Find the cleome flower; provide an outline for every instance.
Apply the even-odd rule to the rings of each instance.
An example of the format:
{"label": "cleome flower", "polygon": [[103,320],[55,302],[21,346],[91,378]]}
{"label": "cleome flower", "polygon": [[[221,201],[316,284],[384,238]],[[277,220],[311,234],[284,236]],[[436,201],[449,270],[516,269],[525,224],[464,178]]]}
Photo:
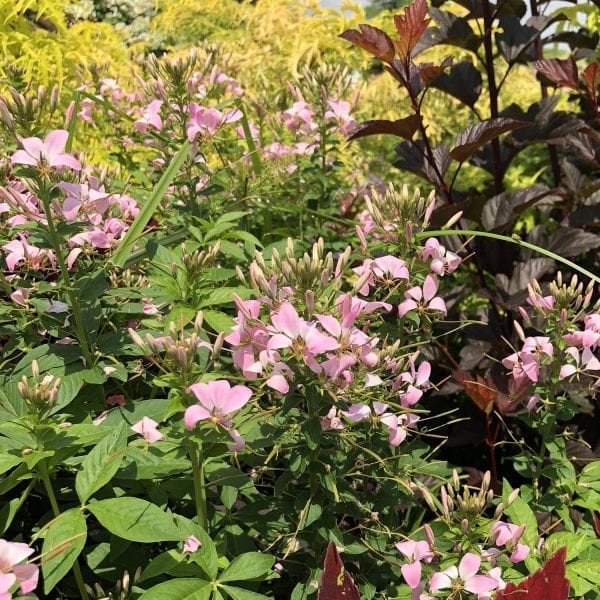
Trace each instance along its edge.
{"label": "cleome flower", "polygon": [[69,133],[65,130],[56,130],[49,133],[43,141],[39,138],[35,137],[22,138],[20,141],[23,149],[15,152],[11,158],[11,163],[39,167],[70,168],[74,170],[81,170],[81,163],[71,155],[63,152],[67,142]]}

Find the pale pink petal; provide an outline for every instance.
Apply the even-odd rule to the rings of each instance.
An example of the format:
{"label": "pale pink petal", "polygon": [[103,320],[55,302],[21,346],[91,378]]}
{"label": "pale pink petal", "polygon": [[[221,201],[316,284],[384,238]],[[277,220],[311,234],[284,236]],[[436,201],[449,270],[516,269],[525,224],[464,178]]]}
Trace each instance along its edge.
{"label": "pale pink petal", "polygon": [[6,593],[12,588],[17,579],[15,575],[11,573],[0,573],[0,600],[3,600],[3,598],[10,600],[12,596]]}
{"label": "pale pink petal", "polygon": [[418,305],[416,301],[408,299],[402,302],[398,307],[398,312],[400,317],[402,317],[407,313],[411,311],[417,309]]}
{"label": "pale pink petal", "polygon": [[404,578],[409,587],[414,589],[419,585],[421,577],[421,563],[418,561],[412,563],[401,565],[401,571]]}
{"label": "pale pink petal", "polygon": [[435,277],[431,275],[427,275],[424,282],[423,287],[423,296],[426,302],[428,302],[433,299],[438,289],[438,283]]}
{"label": "pale pink petal", "polygon": [[192,430],[198,421],[206,420],[211,418],[211,412],[202,406],[197,404],[187,408],[184,415],[184,425],[188,430]]}
{"label": "pale pink petal", "polygon": [[299,317],[297,312],[290,302],[285,302],[280,305],[279,311],[271,316],[271,320],[279,332],[283,332],[291,338],[295,339],[300,336],[305,326],[305,321]]}
{"label": "pale pink petal", "polygon": [[[243,385],[235,385],[228,393],[227,397],[222,399],[221,402],[222,409],[224,413],[230,413],[238,410],[244,406],[249,400],[252,395],[252,391],[247,387]],[[228,382],[226,382],[228,386]]]}
{"label": "pale pink petal", "polygon": [[289,383],[283,375],[279,374],[274,374],[267,379],[266,384],[273,389],[283,394],[287,393],[289,390]]}
{"label": "pale pink petal", "polygon": [[194,535],[190,535],[185,541],[183,548],[183,553],[188,552],[192,553],[197,551],[201,547],[201,543]]}
{"label": "pale pink petal", "polygon": [[229,432],[230,435],[235,442],[227,445],[229,451],[234,452],[241,451],[245,446],[245,442],[236,429],[230,429]]}
{"label": "pale pink petal", "polygon": [[48,133],[43,144],[45,148],[47,159],[50,161],[53,157],[62,153],[66,145],[69,135],[67,130],[55,130]]}
{"label": "pale pink petal", "polygon": [[[466,553],[461,560],[458,567],[459,575],[463,580],[468,579],[473,576],[478,572],[481,562],[481,557],[473,553]],[[481,591],[487,591],[486,589]]]}
{"label": "pale pink petal", "polygon": [[497,589],[498,585],[498,581],[490,576],[484,575],[474,575],[464,581],[464,586],[466,590],[472,593],[482,593]]}
{"label": "pale pink petal", "polygon": [[39,159],[32,156],[25,150],[18,150],[10,157],[11,164],[21,164],[31,166],[35,166],[39,163]]}
{"label": "pale pink petal", "polygon": [[511,553],[510,557],[510,561],[514,563],[520,562],[526,559],[530,552],[530,548],[528,546],[521,544],[517,544],[515,550]]}
{"label": "pale pink petal", "polygon": [[439,297],[434,297],[430,302],[428,306],[429,309],[438,311],[445,315],[447,314],[447,308],[445,303],[443,299]]}
{"label": "pale pink petal", "polygon": [[436,573],[431,577],[430,586],[430,590],[433,592],[442,589],[450,588],[452,585],[452,580],[448,573],[451,569],[457,570],[455,567],[451,567],[451,568],[443,572]]}
{"label": "pale pink petal", "polygon": [[29,137],[27,138],[22,138],[20,142],[24,150],[27,154],[35,159],[35,163],[33,164],[38,164],[43,156],[45,155],[45,149],[44,142],[40,138],[34,137]]}
{"label": "pale pink petal", "polygon": [[13,567],[13,572],[17,579],[18,580],[21,594],[27,594],[33,591],[38,586],[39,571],[38,566],[34,564],[24,564],[22,565],[17,565]]}

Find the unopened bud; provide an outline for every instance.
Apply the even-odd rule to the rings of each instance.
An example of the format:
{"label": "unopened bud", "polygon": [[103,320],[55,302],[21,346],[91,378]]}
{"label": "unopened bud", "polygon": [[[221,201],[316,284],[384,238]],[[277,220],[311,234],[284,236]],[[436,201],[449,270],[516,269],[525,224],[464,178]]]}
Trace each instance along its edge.
{"label": "unopened bud", "polygon": [[223,345],[225,334],[225,332],[220,332],[217,337],[213,345],[212,354],[212,359],[216,359],[220,353],[221,350]]}

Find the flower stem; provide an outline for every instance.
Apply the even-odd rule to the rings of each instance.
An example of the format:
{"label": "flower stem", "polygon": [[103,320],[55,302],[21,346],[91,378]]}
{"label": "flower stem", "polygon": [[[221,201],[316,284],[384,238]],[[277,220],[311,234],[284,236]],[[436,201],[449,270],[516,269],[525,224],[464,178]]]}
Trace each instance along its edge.
{"label": "flower stem", "polygon": [[74,316],[76,333],[87,367],[92,367],[94,363],[94,359],[89,345],[80,304],[72,286],[71,280],[65,260],[51,210],[49,195],[46,186],[40,181],[39,190],[47,222],[47,230],[49,239],[56,256],[61,276],[65,285],[70,307]]}
{"label": "flower stem", "polygon": [[201,445],[193,441],[190,441],[188,451],[192,466],[194,493],[197,516],[199,526],[206,530],[207,529],[206,493],[204,475],[204,462],[202,449]]}
{"label": "flower stem", "polygon": [[[38,464],[38,474],[43,483],[51,505],[52,511],[55,517],[59,517],[61,513],[57,500],[52,487],[46,463],[46,459],[42,459]],[[83,600],[88,600],[89,598],[87,591],[85,587],[81,570],[77,558],[72,565],[73,574],[80,594]]]}

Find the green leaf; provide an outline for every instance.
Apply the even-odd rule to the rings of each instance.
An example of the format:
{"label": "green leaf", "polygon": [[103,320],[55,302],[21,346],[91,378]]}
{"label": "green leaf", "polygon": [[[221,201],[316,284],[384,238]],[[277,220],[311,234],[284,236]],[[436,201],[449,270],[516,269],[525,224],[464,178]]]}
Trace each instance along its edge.
{"label": "green leaf", "polygon": [[271,572],[272,567],[275,561],[274,557],[269,555],[256,552],[249,552],[237,556],[222,573],[219,578],[220,582],[249,580],[259,578]]}
{"label": "green leaf", "polygon": [[210,583],[201,579],[181,578],[161,583],[151,588],[142,595],[139,600],[210,600],[212,587]]}
{"label": "green leaf", "polygon": [[150,196],[134,220],[112,257],[112,263],[116,266],[123,267],[130,253],[132,248],[142,235],[146,226],[151,219],[158,206],[172,181],[176,176],[189,154],[191,143],[186,140],[180,149],[171,160],[169,165],[156,185]]}
{"label": "green leaf", "polygon": [[22,462],[23,462],[23,457],[9,454],[3,452],[0,456],[0,475],[6,472]]}
{"label": "green leaf", "polygon": [[81,469],[77,474],[75,484],[76,491],[82,505],[97,491],[110,481],[121,465],[127,445],[127,425],[122,422],[108,435],[100,441],[82,461]]}
{"label": "green leaf", "polygon": [[[533,512],[528,503],[518,496],[504,511],[511,519],[514,524],[519,526],[524,524],[526,527],[522,537],[525,543],[534,547],[538,539],[537,521]],[[503,499],[505,500],[512,490],[506,479],[503,486]]]}
{"label": "green leaf", "polygon": [[160,554],[153,559],[142,572],[140,578],[140,582],[167,573],[172,569],[179,565],[184,559],[183,555],[175,550],[170,550]]}
{"label": "green leaf", "polygon": [[269,600],[269,597],[262,594],[241,588],[224,585],[220,587],[226,591],[229,596],[235,600]]}
{"label": "green leaf", "polygon": [[127,540],[145,543],[151,543],[163,541],[181,541],[182,537],[171,516],[167,514],[154,504],[142,499],[131,497],[123,497],[94,502],[87,507],[94,515],[103,527],[115,535]]}
{"label": "green leaf", "polygon": [[234,325],[234,320],[231,316],[219,311],[209,310],[202,310],[205,322],[217,333],[224,332],[229,333]]}
{"label": "green leaf", "polygon": [[63,513],[50,524],[45,533],[45,537],[42,549],[42,555],[41,566],[44,579],[44,591],[47,595],[68,572],[85,546],[87,535],[86,520],[80,508],[74,508]]}
{"label": "green leaf", "polygon": [[193,535],[200,541],[201,545],[199,549],[192,555],[192,559],[204,570],[209,579],[213,580],[216,578],[218,570],[218,563],[219,557],[214,543],[207,533],[199,526],[194,522],[180,515],[177,515],[177,522],[183,539]]}
{"label": "green leaf", "polygon": [[567,548],[567,561],[571,561],[578,557],[578,556],[595,542],[595,538],[581,533],[563,532],[565,531],[552,534],[546,540],[545,545],[553,552],[563,547],[563,546]]}

